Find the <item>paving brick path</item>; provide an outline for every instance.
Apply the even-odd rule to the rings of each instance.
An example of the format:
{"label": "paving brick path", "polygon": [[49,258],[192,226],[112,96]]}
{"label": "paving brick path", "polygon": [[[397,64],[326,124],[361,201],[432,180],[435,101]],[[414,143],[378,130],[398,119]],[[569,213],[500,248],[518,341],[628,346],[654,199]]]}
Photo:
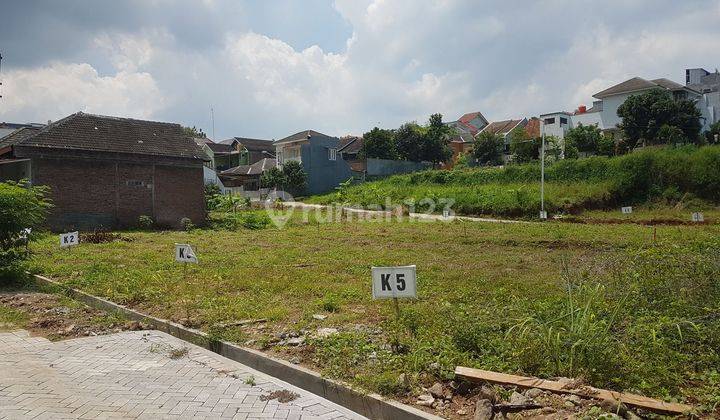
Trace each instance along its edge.
{"label": "paving brick path", "polygon": [[[23,330],[0,334],[0,419],[119,418],[225,418],[244,419],[261,418],[284,419],[363,419],[356,414],[324,399],[201,348],[187,343],[159,331],[139,331],[53,342],[29,335]],[[282,404],[276,399],[263,401],[272,391],[286,390],[300,394],[297,399]]]}

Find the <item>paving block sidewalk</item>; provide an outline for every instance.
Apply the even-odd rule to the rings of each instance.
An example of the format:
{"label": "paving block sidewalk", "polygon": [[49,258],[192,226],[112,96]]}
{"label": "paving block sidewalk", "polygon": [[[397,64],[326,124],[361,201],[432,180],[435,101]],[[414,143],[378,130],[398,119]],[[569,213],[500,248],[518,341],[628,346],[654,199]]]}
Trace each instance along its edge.
{"label": "paving block sidewalk", "polygon": [[[290,419],[364,419],[355,413],[322,398],[209,351],[158,331],[135,331],[56,342],[28,335],[26,330],[0,334],[0,419],[123,418],[161,419],[165,418]],[[286,390],[298,394],[298,398],[284,403],[267,398],[272,391]]]}

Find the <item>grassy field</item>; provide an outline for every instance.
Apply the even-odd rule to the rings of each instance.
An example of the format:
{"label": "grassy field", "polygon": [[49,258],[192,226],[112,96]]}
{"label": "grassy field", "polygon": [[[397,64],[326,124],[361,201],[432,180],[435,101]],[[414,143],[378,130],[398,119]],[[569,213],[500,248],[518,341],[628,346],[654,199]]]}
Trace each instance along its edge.
{"label": "grassy field", "polygon": [[[548,166],[545,173],[545,208],[552,214],[579,214],[584,211],[618,209],[622,206],[643,206],[672,208],[685,211],[689,214],[695,211],[717,211],[720,203],[720,146],[674,148],[652,148],[613,158],[599,157],[562,160]],[[435,170],[395,176],[378,181],[343,187],[335,192],[321,196],[309,197],[306,201],[319,204],[346,203],[364,206],[384,205],[389,197],[395,206],[405,202],[414,203],[417,210],[441,213],[442,206],[432,208],[430,203],[446,199],[454,200],[452,208],[457,214],[536,218],[541,207],[540,192],[540,166],[538,162],[520,165],[509,165],[502,168],[478,168],[459,170]]]}
{"label": "grassy field", "polygon": [[[367,222],[317,224],[294,215],[285,229],[194,230],[190,232],[125,232],[125,240],[102,244],[83,244],[73,249],[59,249],[53,235],[33,245],[32,268],[67,284],[126,305],[211,332],[215,336],[292,357],[331,376],[383,394],[402,395],[421,385],[448,378],[457,364],[532,375],[582,377],[594,385],[700,404],[703,410],[713,410],[720,402],[720,295],[718,256],[720,230],[718,226],[658,226],[653,240],[653,228],[637,225],[555,223],[503,224],[460,222]],[[402,318],[396,321],[391,302],[371,300],[370,271],[371,265],[400,265],[417,264],[419,300],[402,302]],[[173,261],[173,243],[188,243],[194,246],[201,264],[183,268]],[[278,333],[309,333],[302,349],[278,345]],[[265,317],[269,322],[258,327],[224,327],[216,324]],[[311,334],[321,327],[335,327],[341,332],[324,339]],[[324,321],[313,318],[314,314],[328,315]]]}

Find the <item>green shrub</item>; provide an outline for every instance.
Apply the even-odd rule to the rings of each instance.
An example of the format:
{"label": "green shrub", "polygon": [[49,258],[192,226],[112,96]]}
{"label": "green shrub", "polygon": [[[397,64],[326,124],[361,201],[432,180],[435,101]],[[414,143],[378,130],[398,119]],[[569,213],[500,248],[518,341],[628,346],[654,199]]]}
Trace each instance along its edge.
{"label": "green shrub", "polygon": [[335,313],[340,311],[341,306],[339,298],[334,294],[326,294],[323,298],[319,300],[318,305],[323,311]]}
{"label": "green shrub", "polygon": [[189,231],[195,228],[195,226],[192,222],[191,219],[185,217],[180,220],[180,222],[181,228],[185,231]]}
{"label": "green shrub", "polygon": [[242,212],[230,213],[216,213],[211,215],[210,224],[213,229],[237,230],[242,228],[254,230],[264,229],[270,226],[272,221],[266,213],[262,211],[240,211]]}
{"label": "green shrub", "polygon": [[37,229],[41,227],[51,206],[50,200],[47,198],[48,188],[40,186],[31,186],[26,182],[6,182],[0,184],[0,277],[5,277],[18,269],[20,264],[28,255],[27,242],[35,238]]}
{"label": "green shrub", "polygon": [[146,215],[140,215],[138,219],[138,226],[142,229],[153,229],[155,225],[155,223],[151,217]]}

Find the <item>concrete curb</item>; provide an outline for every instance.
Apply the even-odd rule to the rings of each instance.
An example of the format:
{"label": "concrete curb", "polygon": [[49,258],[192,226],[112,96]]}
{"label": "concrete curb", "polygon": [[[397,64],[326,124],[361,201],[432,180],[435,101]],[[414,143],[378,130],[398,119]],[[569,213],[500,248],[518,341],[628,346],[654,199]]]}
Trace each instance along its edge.
{"label": "concrete curb", "polygon": [[159,330],[212,351],[221,355],[291,384],[349,409],[371,419],[396,419],[405,420],[430,419],[435,420],[441,418],[410,406],[395,401],[384,399],[378,394],[365,394],[336,381],[324,378],[319,373],[270,356],[254,349],[244,348],[225,341],[213,339],[203,332],[195,329],[185,327],[179,324],[145,314],[107,300],[64,285],[44,276],[34,274],[33,277],[38,284],[60,288],[69,296],[90,306],[104,311],[118,313],[131,320],[144,322]]}

